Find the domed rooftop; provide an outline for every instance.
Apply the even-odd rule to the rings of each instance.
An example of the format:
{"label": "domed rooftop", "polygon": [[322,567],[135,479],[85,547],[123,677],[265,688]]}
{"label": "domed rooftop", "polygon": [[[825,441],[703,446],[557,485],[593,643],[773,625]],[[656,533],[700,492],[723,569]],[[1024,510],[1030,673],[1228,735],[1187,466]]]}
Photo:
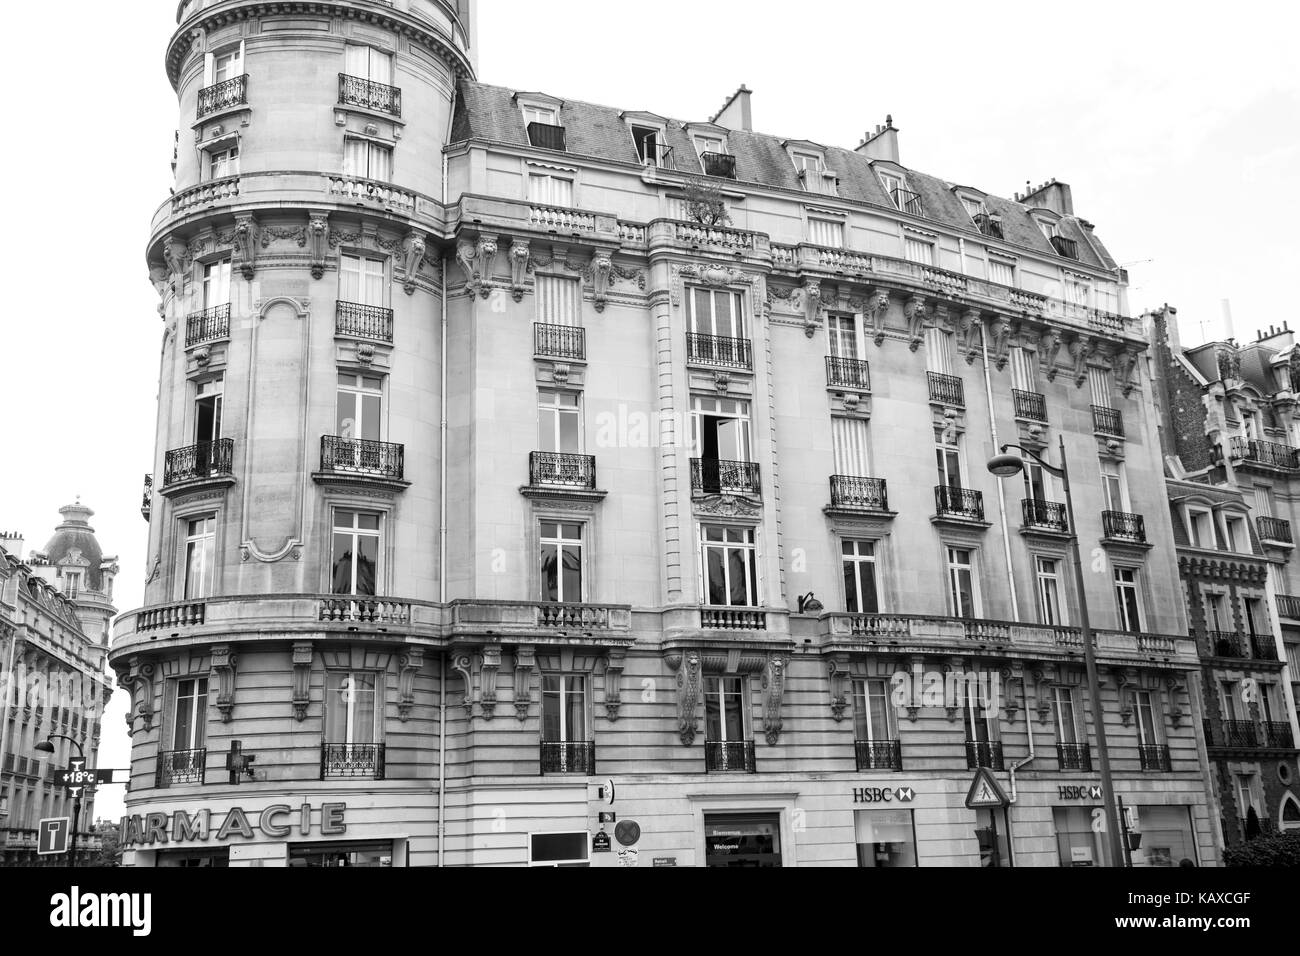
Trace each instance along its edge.
{"label": "domed rooftop", "polygon": [[85,565],[84,589],[99,591],[103,588],[101,569],[104,554],[88,521],[94,514],[93,510],[81,504],[79,498],[76,503],[59,509],[63,519],[42,552],[50,564],[57,567],[72,558],[79,558]]}

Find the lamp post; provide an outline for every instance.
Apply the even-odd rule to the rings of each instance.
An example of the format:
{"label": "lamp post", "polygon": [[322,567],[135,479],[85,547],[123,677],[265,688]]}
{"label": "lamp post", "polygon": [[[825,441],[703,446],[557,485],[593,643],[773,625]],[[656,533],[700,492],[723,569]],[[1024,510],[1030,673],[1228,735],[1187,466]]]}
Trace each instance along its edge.
{"label": "lamp post", "polygon": [[1020,457],[1008,454],[1010,449],[1016,449],[1034,461],[1050,474],[1061,479],[1068,516],[1070,549],[1073,559],[1075,583],[1079,601],[1079,615],[1090,700],[1098,749],[1107,832],[1113,866],[1123,866],[1125,861],[1120,822],[1111,772],[1093,634],[1089,618],[1082,564],[1064,442],[1060,437],[1061,466],[1054,466],[1032,451],[1015,444],[1001,445],[1000,454],[988,462],[988,470],[1000,479],[1013,477],[1023,472],[1026,462]]}
{"label": "lamp post", "polygon": [[[72,829],[70,840],[70,867],[76,867],[77,863],[76,851],[82,798],[81,793],[84,788],[80,788],[74,797]],[[71,737],[61,734],[48,734],[46,740],[36,744],[33,749],[38,752],[51,754],[55,754],[55,748],[51,741],[55,739],[65,739],[77,749],[79,759],[84,763],[84,750],[81,744]]]}

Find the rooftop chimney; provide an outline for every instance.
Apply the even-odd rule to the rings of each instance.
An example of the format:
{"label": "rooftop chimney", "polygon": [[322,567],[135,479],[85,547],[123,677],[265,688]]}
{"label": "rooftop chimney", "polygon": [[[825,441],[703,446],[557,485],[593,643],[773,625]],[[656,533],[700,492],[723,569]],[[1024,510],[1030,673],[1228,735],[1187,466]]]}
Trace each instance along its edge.
{"label": "rooftop chimney", "polygon": [[1026,193],[1016,198],[1027,206],[1048,209],[1062,216],[1073,216],[1071,186],[1052,179],[1031,190],[1028,185]]}
{"label": "rooftop chimney", "polygon": [[4,531],[0,533],[0,548],[2,548],[18,560],[22,562],[24,549],[24,538],[21,533]]}
{"label": "rooftop chimney", "polygon": [[710,121],[731,130],[740,130],[749,132],[753,130],[751,106],[752,92],[743,83],[734,94],[729,98],[720,111],[713,116]]}
{"label": "rooftop chimney", "polygon": [[878,125],[873,133],[868,131],[863,142],[855,150],[872,160],[886,161],[901,165],[899,156],[898,131],[893,125],[892,115],[887,115],[884,126]]}

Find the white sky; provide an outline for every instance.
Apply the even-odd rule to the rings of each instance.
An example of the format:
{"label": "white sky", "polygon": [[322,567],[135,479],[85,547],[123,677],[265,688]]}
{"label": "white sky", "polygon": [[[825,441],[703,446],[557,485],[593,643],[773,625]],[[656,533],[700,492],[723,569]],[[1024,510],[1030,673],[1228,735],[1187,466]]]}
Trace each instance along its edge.
{"label": "white sky", "polygon": [[[1185,343],[1223,336],[1222,300],[1230,299],[1239,339],[1290,316],[1273,305],[1281,280],[1297,271],[1300,216],[1300,79],[1294,44],[1300,17],[1296,4],[1100,2],[1048,6],[1040,2],[934,2],[921,5],[664,0],[651,4],[563,0],[480,3],[481,80],[684,119],[707,119],[742,82],[753,90],[756,130],[852,148],[890,112],[899,128],[903,165],[1004,196],[1053,177],[1073,186],[1076,213],[1091,221],[1117,261],[1132,264],[1131,311],[1169,303],[1180,308]],[[8,183],[0,250],[10,278],[0,342],[0,378],[6,397],[0,415],[0,529],[24,531],[29,547],[43,547],[58,519],[57,509],[78,495],[98,513],[93,521],[104,549],[121,557],[118,604],[137,607],[144,590],[146,527],[138,512],[142,475],[151,468],[160,327],[143,257],[151,213],[167,197],[177,108],[163,69],[164,49],[174,27],[175,0],[114,6],[95,0],[62,0],[54,21],[47,4],[11,4],[6,10],[7,34],[16,37],[0,67],[9,96],[8,149],[0,150],[0,182]],[[107,717],[99,766],[126,767],[125,693],[119,692]],[[99,795],[97,812],[113,818],[122,813],[121,787],[107,787]]]}

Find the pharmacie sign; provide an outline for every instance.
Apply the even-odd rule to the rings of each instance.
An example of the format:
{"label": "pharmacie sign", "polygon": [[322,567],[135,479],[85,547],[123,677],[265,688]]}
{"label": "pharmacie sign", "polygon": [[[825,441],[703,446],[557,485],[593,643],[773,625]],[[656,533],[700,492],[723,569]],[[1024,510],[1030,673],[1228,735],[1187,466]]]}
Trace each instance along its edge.
{"label": "pharmacie sign", "polygon": [[193,813],[182,810],[166,813],[137,814],[123,817],[119,829],[120,842],[123,847],[215,841],[224,842],[233,839],[254,840],[257,832],[268,839],[286,839],[296,832],[304,837],[316,832],[324,836],[344,835],[347,831],[346,818],[347,805],[343,803],[327,803],[316,808],[307,802],[296,807],[286,804],[271,805],[260,810],[248,811],[239,806],[223,811],[199,810]]}

